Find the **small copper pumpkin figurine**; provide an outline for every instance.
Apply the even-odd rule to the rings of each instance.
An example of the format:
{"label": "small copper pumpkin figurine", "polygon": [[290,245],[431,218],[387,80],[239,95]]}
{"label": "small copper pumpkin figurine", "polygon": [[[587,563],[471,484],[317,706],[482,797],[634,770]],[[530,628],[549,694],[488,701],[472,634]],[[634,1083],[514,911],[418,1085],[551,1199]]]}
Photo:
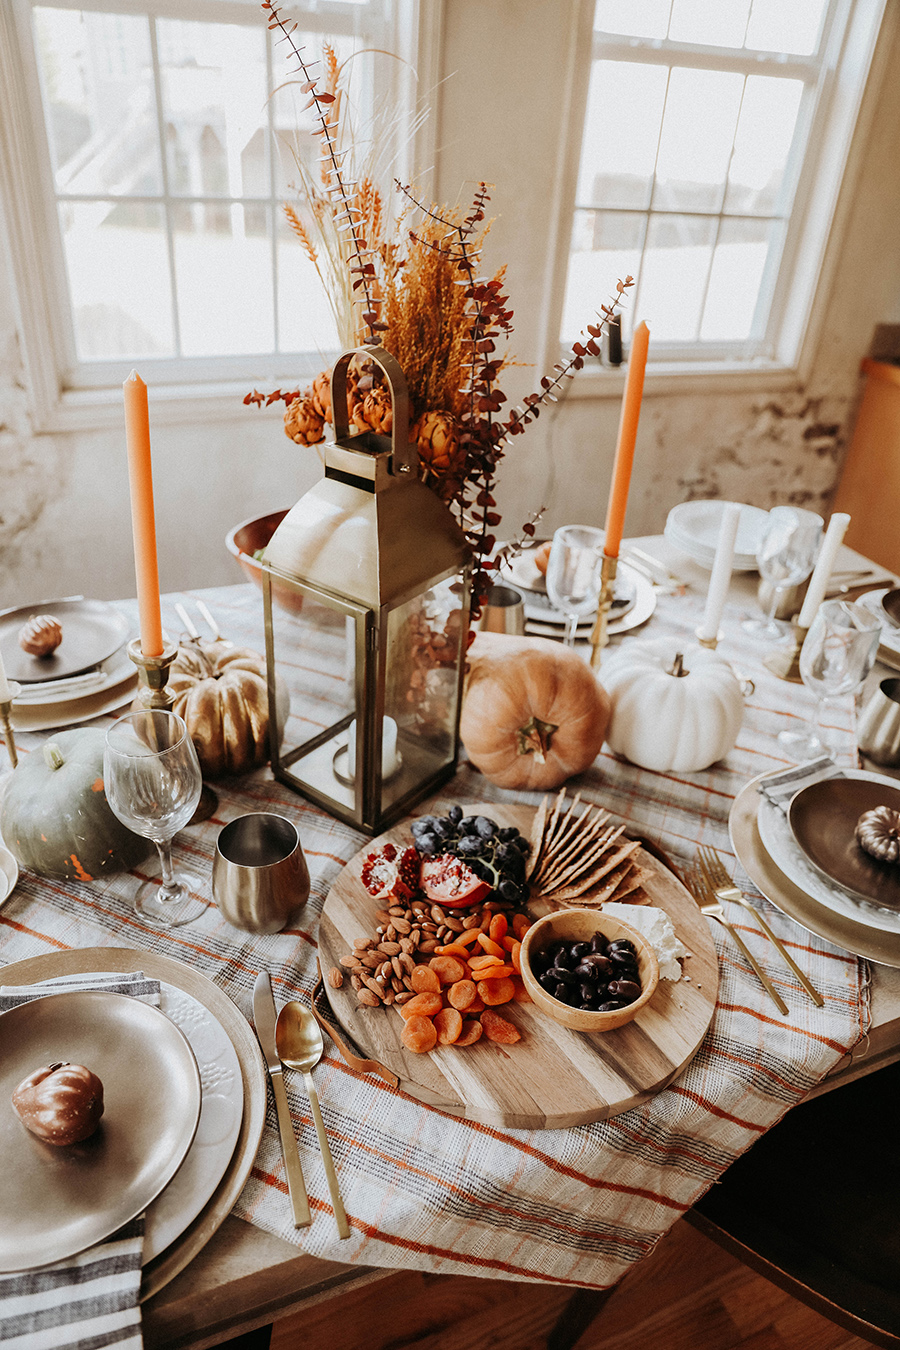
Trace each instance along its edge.
{"label": "small copper pumpkin figurine", "polygon": [[33,616],[23,625],[18,634],[19,645],[27,654],[40,658],[51,656],[62,641],[63,633],[60,621],[54,616],[46,614]]}
{"label": "small copper pumpkin figurine", "polygon": [[55,1146],[66,1146],[83,1141],[95,1132],[104,1110],[103,1086],[99,1078],[87,1067],[66,1062],[56,1062],[33,1072],[19,1084],[12,1096],[13,1107],[25,1127],[39,1139]]}
{"label": "small copper pumpkin figurine", "polygon": [[882,805],[866,812],[860,817],[855,830],[856,838],[861,848],[880,862],[895,864],[900,862],[900,813],[886,806]]}

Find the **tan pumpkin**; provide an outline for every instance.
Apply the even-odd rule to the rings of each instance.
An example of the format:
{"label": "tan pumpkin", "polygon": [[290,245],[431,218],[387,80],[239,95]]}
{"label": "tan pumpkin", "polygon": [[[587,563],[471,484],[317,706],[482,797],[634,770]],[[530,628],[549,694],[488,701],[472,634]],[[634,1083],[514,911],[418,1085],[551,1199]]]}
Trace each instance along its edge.
{"label": "tan pumpkin", "polygon": [[469,669],[462,708],[460,736],[469,758],[495,785],[509,788],[541,790],[555,787],[589,767],[603,746],[609,719],[609,699],[582,656],[550,640],[479,632],[468,653]]}
{"label": "tan pumpkin", "polygon": [[[209,778],[246,773],[266,762],[269,756],[268,732],[269,722],[265,657],[249,648],[229,647],[222,643],[195,642],[180,647],[170,670],[167,687],[175,696],[174,710],[183,717],[196,749],[204,777]],[[286,711],[286,693],[279,684],[279,722],[282,727]]]}

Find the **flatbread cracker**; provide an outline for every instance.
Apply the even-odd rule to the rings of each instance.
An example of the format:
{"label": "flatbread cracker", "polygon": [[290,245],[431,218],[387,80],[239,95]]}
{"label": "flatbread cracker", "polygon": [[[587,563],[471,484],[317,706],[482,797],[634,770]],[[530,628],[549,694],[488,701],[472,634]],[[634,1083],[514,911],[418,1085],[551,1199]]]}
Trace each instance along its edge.
{"label": "flatbread cracker", "polygon": [[525,875],[526,882],[530,880],[536,871],[542,852],[547,812],[547,805],[548,799],[544,795],[536,811],[532,826],[530,837],[531,848],[529,861]]}
{"label": "flatbread cracker", "polygon": [[[551,871],[557,870],[561,865],[574,857],[587,855],[584,865],[589,866],[593,856],[598,857],[605,847],[604,836],[610,834],[616,828],[608,826],[609,817],[607,812],[602,812],[582,828],[571,834],[569,838],[547,851],[539,871],[544,877]],[[619,833],[625,829],[624,825],[619,829]],[[580,819],[585,821],[587,813]]]}
{"label": "flatbread cracker", "polygon": [[557,889],[560,885],[574,884],[580,876],[586,883],[594,874],[604,858],[615,846],[625,826],[608,828],[596,841],[588,841],[580,852],[575,853],[575,857],[562,857],[542,869],[536,880],[548,889]]}
{"label": "flatbread cracker", "polygon": [[632,869],[633,864],[627,859],[620,863],[618,867],[605,878],[603,884],[590,889],[575,889],[571,887],[564,887],[545,893],[543,898],[555,901],[564,900],[590,907],[597,907],[610,897],[620,883]]}

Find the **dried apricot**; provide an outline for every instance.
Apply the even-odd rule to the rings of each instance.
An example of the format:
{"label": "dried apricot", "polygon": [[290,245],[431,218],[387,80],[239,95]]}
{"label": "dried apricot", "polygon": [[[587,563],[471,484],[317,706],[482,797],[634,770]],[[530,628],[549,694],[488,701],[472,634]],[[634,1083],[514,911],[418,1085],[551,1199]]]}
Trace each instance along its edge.
{"label": "dried apricot", "polygon": [[514,1044],[521,1039],[520,1033],[514,1025],[498,1014],[486,1009],[481,1017],[481,1024],[485,1035],[492,1041],[503,1044]]}
{"label": "dried apricot", "polygon": [[442,956],[450,956],[466,962],[469,954],[466,948],[455,942],[452,944],[438,946],[435,950],[435,955]]}
{"label": "dried apricot", "polygon": [[462,1012],[466,1011],[476,999],[476,984],[472,980],[464,979],[449,986],[447,993],[447,997],[452,1007]]}
{"label": "dried apricot", "polygon": [[426,1053],[432,1050],[437,1043],[437,1030],[432,1020],[424,1016],[413,1016],[406,1023],[401,1036],[402,1042],[406,1048],[415,1053]]}
{"label": "dried apricot", "polygon": [[489,936],[495,943],[500,943],[505,936],[508,930],[508,922],[505,914],[499,912],[494,914],[489,927]]}
{"label": "dried apricot", "polygon": [[506,954],[504,948],[498,943],[493,941],[487,934],[482,932],[478,937],[478,943],[483,949],[485,953],[503,958]]}
{"label": "dried apricot", "polygon": [[455,1043],[458,1039],[463,1027],[463,1020],[459,1011],[451,1007],[445,1007],[434,1017],[433,1022],[437,1035],[437,1045],[447,1045]]}
{"label": "dried apricot", "polygon": [[428,965],[416,965],[410,976],[410,981],[416,993],[429,992],[439,993],[441,986],[437,975]]}
{"label": "dried apricot", "polygon": [[516,1002],[523,1003],[529,1003],[533,1001],[530,994],[519,976],[513,976],[513,982],[515,989],[514,998]]}
{"label": "dried apricot", "polygon": [[451,984],[464,978],[467,972],[463,962],[452,956],[433,956],[428,964],[437,975],[442,985]]}
{"label": "dried apricot", "polygon": [[484,1032],[481,1023],[474,1019],[465,1019],[462,1024],[462,1029],[460,1034],[455,1043],[458,1046],[468,1046],[473,1044],[479,1040]]}
{"label": "dried apricot", "polygon": [[515,987],[511,978],[506,977],[494,980],[480,980],[477,986],[478,995],[488,1007],[495,1006],[511,1001],[515,993]]}
{"label": "dried apricot", "polygon": [[513,931],[516,936],[520,941],[530,926],[531,922],[527,916],[517,912],[513,917],[512,925]]}
{"label": "dried apricot", "polygon": [[429,991],[422,991],[400,1007],[401,1014],[405,1020],[419,1016],[430,1017],[440,1011],[442,1006],[442,999],[440,993]]}
{"label": "dried apricot", "polygon": [[511,949],[511,962],[517,973],[521,974],[521,941],[515,941]]}
{"label": "dried apricot", "polygon": [[511,976],[516,973],[513,965],[500,963],[492,966],[479,969],[477,973],[477,979],[485,981],[496,981]]}

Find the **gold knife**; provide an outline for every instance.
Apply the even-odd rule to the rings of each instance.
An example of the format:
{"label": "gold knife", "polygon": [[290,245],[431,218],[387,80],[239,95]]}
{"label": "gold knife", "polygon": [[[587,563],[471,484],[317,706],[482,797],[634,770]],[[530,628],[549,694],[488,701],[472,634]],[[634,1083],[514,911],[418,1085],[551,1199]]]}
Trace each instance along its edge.
{"label": "gold knife", "polygon": [[286,1176],[295,1227],[305,1227],[311,1225],[311,1214],[295,1135],[283,1081],[282,1065],[276,1049],[275,1038],[276,1012],[269,973],[261,971],[255,982],[253,1000],[255,1031],[265,1058],[274,1095]]}

